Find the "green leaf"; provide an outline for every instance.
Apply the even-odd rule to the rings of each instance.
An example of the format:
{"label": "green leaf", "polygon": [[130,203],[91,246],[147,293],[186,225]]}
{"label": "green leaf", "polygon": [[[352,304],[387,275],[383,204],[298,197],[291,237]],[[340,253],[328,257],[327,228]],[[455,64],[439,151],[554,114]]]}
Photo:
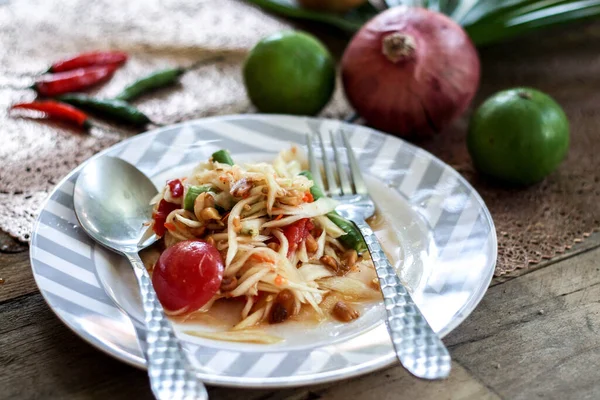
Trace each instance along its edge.
{"label": "green leaf", "polygon": [[[431,10],[443,13],[450,16],[456,9],[459,5],[465,2],[465,0],[386,0],[385,2],[388,8],[402,5],[409,6],[414,6],[427,8]],[[473,1],[477,2],[477,0],[469,0]]]}
{"label": "green leaf", "polygon": [[539,5],[543,7],[551,6],[566,1],[564,0],[484,0],[478,0],[471,8],[462,8],[460,12],[453,13],[452,17],[463,26],[469,26],[489,18],[496,18],[519,9],[523,9],[531,5]]}
{"label": "green leaf", "polygon": [[600,16],[600,0],[565,0],[559,1],[547,0],[545,1],[525,1],[520,4],[496,12],[481,19],[465,28],[476,45],[479,46],[497,42],[539,29],[593,17]]}
{"label": "green leaf", "polygon": [[349,33],[353,33],[360,29],[363,24],[380,12],[378,9],[368,2],[354,10],[342,15],[333,13],[315,11],[302,8],[293,0],[247,0],[247,2],[258,6],[268,11],[284,16],[295,19],[314,21],[330,25]]}
{"label": "green leaf", "polygon": [[[593,17],[600,16],[600,0],[385,0],[386,6],[391,7],[402,5],[425,7],[448,15],[464,27],[476,45],[487,45],[543,28]],[[344,15],[314,11],[301,8],[294,0],[246,0],[249,2],[274,13],[292,18],[315,21],[333,26],[349,33],[354,33],[367,21],[379,12],[375,7],[368,3]]]}
{"label": "green leaf", "polygon": [[436,11],[443,13],[449,16],[453,16],[452,15],[456,10],[463,2],[463,0],[437,0],[436,3],[438,3],[437,8],[438,8]]}
{"label": "green leaf", "polygon": [[385,0],[385,3],[388,8],[390,8],[403,5],[406,6],[414,6],[420,1],[418,0]]}

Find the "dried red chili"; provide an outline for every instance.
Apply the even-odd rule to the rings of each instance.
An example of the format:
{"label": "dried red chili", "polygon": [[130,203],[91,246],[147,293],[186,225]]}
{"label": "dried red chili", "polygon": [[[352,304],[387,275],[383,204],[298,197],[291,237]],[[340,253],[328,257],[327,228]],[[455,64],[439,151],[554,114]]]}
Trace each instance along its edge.
{"label": "dried red chili", "polygon": [[162,237],[165,233],[165,223],[168,216],[171,212],[179,208],[179,205],[172,203],[168,202],[163,199],[160,202],[157,209],[153,214],[154,223],[153,230],[157,235]]}
{"label": "dried red chili", "polygon": [[61,94],[79,91],[85,89],[109,79],[114,73],[119,66],[114,65],[107,65],[103,66],[97,66],[85,68],[81,68],[70,71],[62,72],[48,75],[44,75],[37,80],[33,87],[38,93],[44,96],[56,96]]}
{"label": "dried red chili", "polygon": [[52,100],[45,101],[38,101],[27,103],[19,103],[12,106],[10,110],[17,109],[22,109],[38,111],[44,113],[47,118],[56,120],[60,120],[74,123],[75,124],[84,129],[88,129],[91,125],[87,115],[83,112],[70,105]]}
{"label": "dried red chili", "polygon": [[89,52],[80,54],[71,58],[59,61],[52,64],[48,71],[54,73],[68,71],[80,68],[103,65],[112,65],[119,66],[126,62],[128,57],[127,53],[118,51],[97,51],[95,52]]}
{"label": "dried red chili", "polygon": [[182,196],[184,191],[184,188],[182,182],[178,179],[174,179],[172,180],[166,181],[169,186],[171,194],[173,198],[178,198]]}

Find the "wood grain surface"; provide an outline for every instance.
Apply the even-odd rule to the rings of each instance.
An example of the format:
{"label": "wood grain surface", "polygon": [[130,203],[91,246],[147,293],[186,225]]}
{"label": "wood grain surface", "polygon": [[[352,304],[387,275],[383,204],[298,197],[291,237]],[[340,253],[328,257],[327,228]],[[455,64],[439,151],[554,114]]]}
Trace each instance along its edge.
{"label": "wood grain surface", "polygon": [[[597,378],[600,367],[600,260],[600,249],[596,248],[548,265],[523,276],[491,287],[480,305],[470,317],[444,340],[449,347],[454,361],[452,376],[444,382],[427,382],[411,377],[399,366],[340,383],[279,391],[210,388],[211,398],[221,400],[246,399],[256,400],[363,399],[373,400],[410,399],[597,399],[600,395],[600,382]],[[21,266],[18,282],[19,289],[10,300],[5,297],[0,302],[0,383],[2,399],[42,399],[81,398],[140,399],[151,398],[145,372],[123,364],[100,352],[80,339],[60,322],[35,290],[28,264],[28,254],[23,252],[15,255],[0,255],[0,267],[3,272],[8,262]],[[0,293],[12,286],[8,280]]]}

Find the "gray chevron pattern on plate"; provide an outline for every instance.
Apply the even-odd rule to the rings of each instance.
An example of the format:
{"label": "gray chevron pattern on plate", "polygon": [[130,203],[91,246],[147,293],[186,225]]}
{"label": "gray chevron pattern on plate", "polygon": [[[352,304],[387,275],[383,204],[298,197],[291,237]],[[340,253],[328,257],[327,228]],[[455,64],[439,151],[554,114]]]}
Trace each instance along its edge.
{"label": "gray chevron pattern on plate", "polygon": [[[365,176],[393,193],[381,205],[386,213],[400,211],[410,217],[395,227],[401,240],[400,251],[402,262],[399,276],[408,283],[413,298],[434,330],[442,337],[453,329],[474,309],[481,299],[492,277],[496,258],[495,230],[489,213],[479,196],[458,173],[428,153],[400,139],[363,127],[332,120],[281,116],[243,115],[210,118],[162,128],[126,140],[101,153],[122,158],[135,165],[151,177],[158,178],[176,166],[198,163],[220,148],[228,148],[234,156],[269,157],[293,143],[303,144],[306,132],[343,129],[347,132]],[[50,306],[63,322],[84,339],[100,349],[131,365],[144,366],[144,357],[134,334],[143,327],[140,317],[130,310],[133,305],[117,303],[118,289],[104,286],[101,280],[103,253],[79,228],[73,209],[73,185],[78,173],[77,168],[58,185],[42,208],[33,232],[31,248],[31,262],[37,285]],[[279,387],[318,383],[355,376],[385,367],[395,362],[394,351],[383,321],[384,312],[381,308],[381,321],[372,326],[363,327],[341,340],[332,339],[308,345],[243,346],[191,337],[177,330],[189,360],[204,383],[246,387]],[[410,264],[418,267],[401,268]]]}

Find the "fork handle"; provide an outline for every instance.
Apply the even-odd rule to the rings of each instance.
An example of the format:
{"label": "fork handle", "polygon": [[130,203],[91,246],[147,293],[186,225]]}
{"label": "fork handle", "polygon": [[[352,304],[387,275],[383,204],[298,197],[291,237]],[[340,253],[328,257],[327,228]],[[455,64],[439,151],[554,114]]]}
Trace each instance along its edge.
{"label": "fork handle", "polygon": [[357,226],[362,234],[367,245],[379,280],[387,315],[386,324],[397,356],[404,368],[417,377],[425,379],[440,379],[448,376],[451,368],[451,359],[447,349],[439,337],[432,329],[413,300],[407,289],[400,280],[395,269],[389,261],[372,229],[363,219],[353,221]]}
{"label": "fork handle", "polygon": [[138,282],[143,305],[147,333],[144,348],[151,387],[155,397],[160,400],[175,399],[208,399],[208,395],[205,387],[202,382],[198,380],[189,363],[169,321],[166,316],[153,288],[150,277],[142,261],[137,253],[125,254],[134,268]]}

